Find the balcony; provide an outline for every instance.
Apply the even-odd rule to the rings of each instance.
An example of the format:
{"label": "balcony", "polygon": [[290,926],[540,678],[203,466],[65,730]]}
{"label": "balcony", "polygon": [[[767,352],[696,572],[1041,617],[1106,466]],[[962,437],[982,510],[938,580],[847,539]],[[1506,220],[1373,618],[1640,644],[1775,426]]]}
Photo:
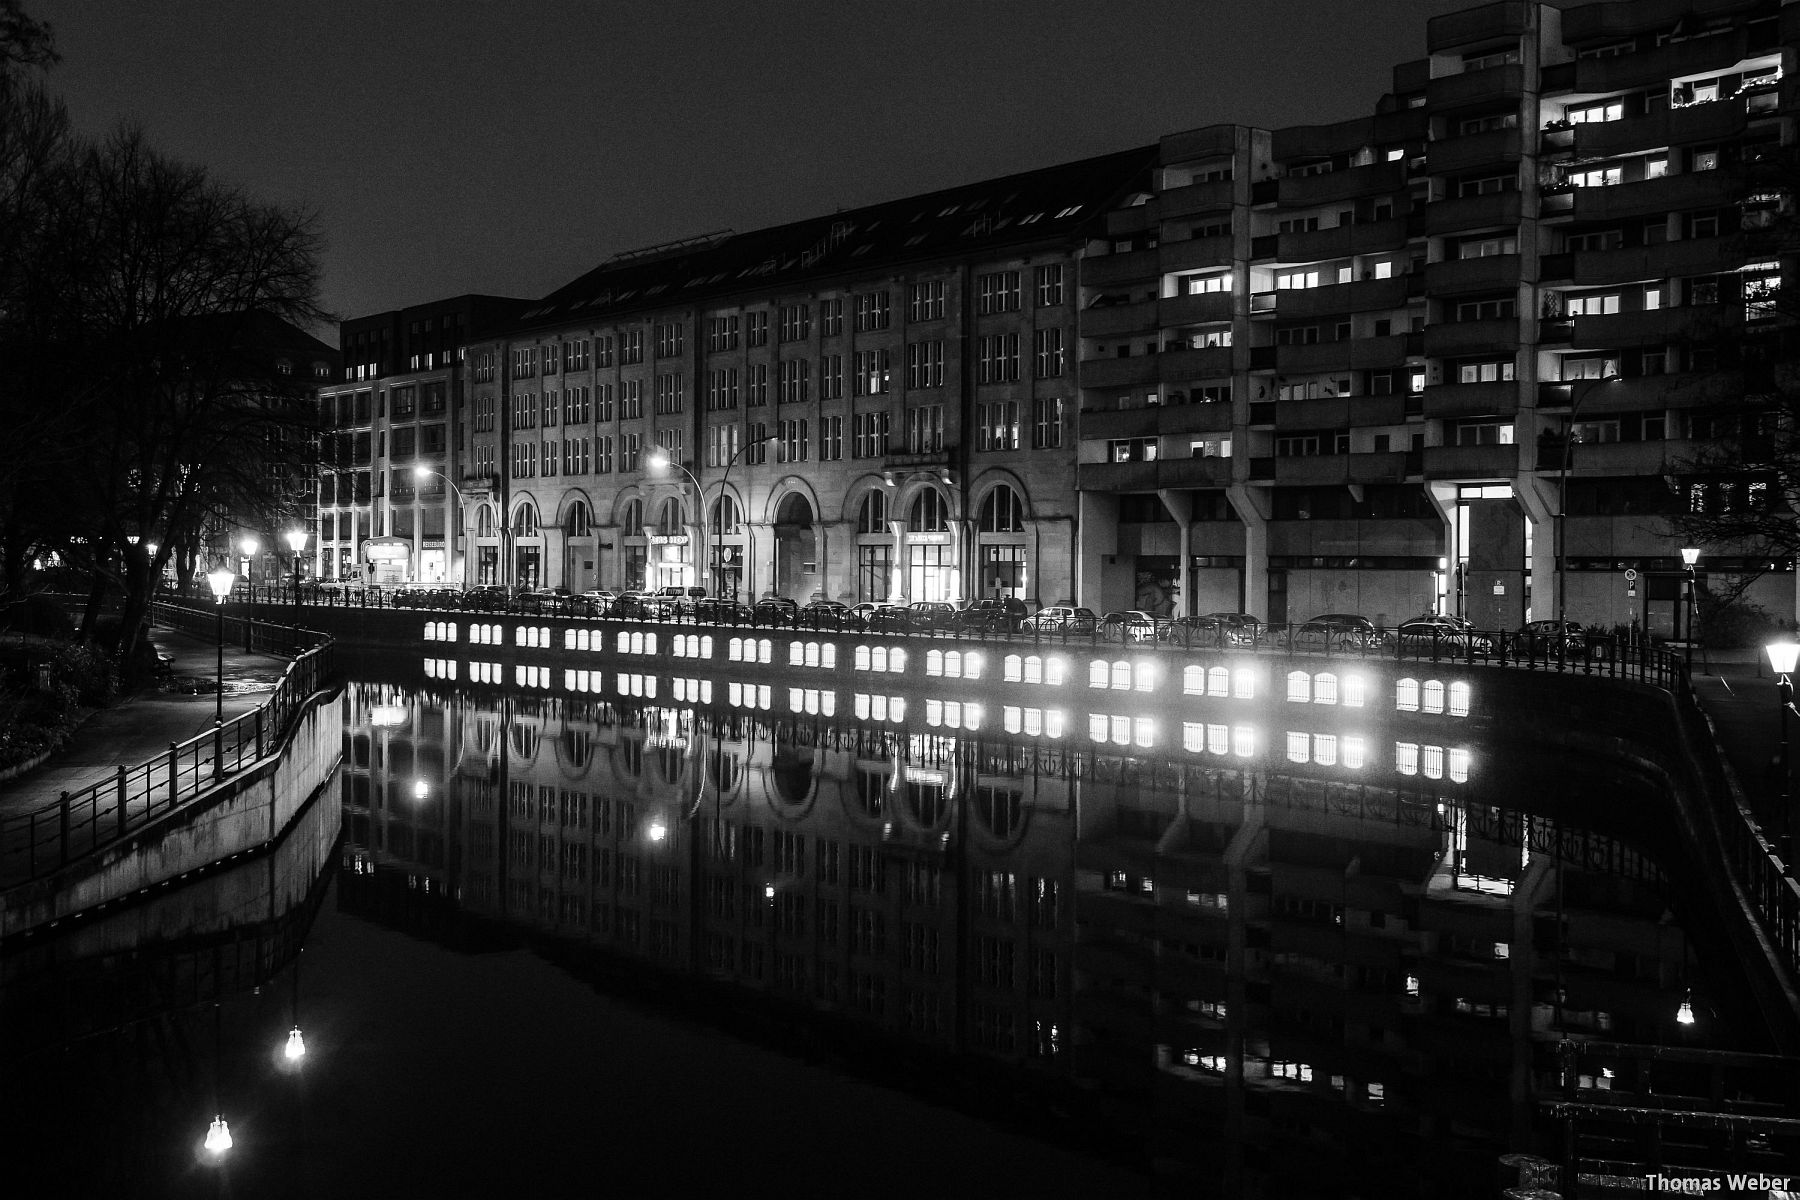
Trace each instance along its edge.
{"label": "balcony", "polygon": [[1234,314],[1235,298],[1230,291],[1176,296],[1161,301],[1156,307],[1156,319],[1163,325],[1176,326],[1204,322],[1216,322],[1230,320]]}
{"label": "balcony", "polygon": [[1078,490],[1112,493],[1156,490],[1159,463],[1155,461],[1136,461],[1120,463],[1078,463],[1076,485]]}
{"label": "balcony", "polygon": [[1167,351],[1161,355],[1160,379],[1173,383],[1180,383],[1191,379],[1214,378],[1230,374],[1234,371],[1234,355],[1231,346],[1199,349],[1179,349]]}
{"label": "balcony", "polygon": [[1574,189],[1573,216],[1579,222],[1602,222],[1627,218],[1659,215],[1694,208],[1718,207],[1728,202],[1728,180],[1721,170],[1676,175],[1608,186],[1580,187]]}
{"label": "balcony", "polygon": [[1081,312],[1079,324],[1080,335],[1084,337],[1101,337],[1152,330],[1158,323],[1158,304],[1153,301],[1143,301],[1133,304],[1092,305]]}
{"label": "balcony", "polygon": [[1573,399],[1579,399],[1578,414],[1584,416],[1623,412],[1639,412],[1647,409],[1708,407],[1740,399],[1745,391],[1742,376],[1736,372],[1689,372],[1622,379],[1545,383],[1538,386],[1538,405],[1540,409],[1567,409]]}
{"label": "balcony", "polygon": [[1136,407],[1129,409],[1084,409],[1079,416],[1080,437],[1084,439],[1111,439],[1150,436],[1160,433],[1162,408],[1158,407]]}
{"label": "balcony", "polygon": [[1741,94],[1720,101],[1691,105],[1671,110],[1668,114],[1669,141],[1677,145],[1725,140],[1741,136],[1748,124],[1750,95]]}
{"label": "balcony", "polygon": [[1386,220],[1342,225],[1329,229],[1282,233],[1256,239],[1252,256],[1259,258],[1271,258],[1282,263],[1304,263],[1404,248],[1407,241],[1406,219],[1391,218]]}
{"label": "balcony", "polygon": [[1662,112],[1611,121],[1588,122],[1545,129],[1541,137],[1541,148],[1545,154],[1570,152],[1579,160],[1638,152],[1668,144],[1668,112]]}
{"label": "balcony", "polygon": [[1515,316],[1492,319],[1431,324],[1424,331],[1424,353],[1428,356],[1441,357],[1469,355],[1510,354],[1521,342],[1520,321]]}
{"label": "balcony", "polygon": [[1107,212],[1105,218],[1105,231],[1110,236],[1132,235],[1143,232],[1155,225],[1157,209],[1155,200]]}
{"label": "balcony", "polygon": [[1424,451],[1424,474],[1427,479],[1466,479],[1475,480],[1511,478],[1519,472],[1519,445],[1429,446]]}
{"label": "balcony", "polygon": [[1428,418],[1450,418],[1487,415],[1510,416],[1518,411],[1519,384],[1511,381],[1481,383],[1453,383],[1428,386],[1424,391],[1423,415]]}
{"label": "balcony", "polygon": [[1434,53],[1521,36],[1530,28],[1528,9],[1534,7],[1521,0],[1503,0],[1497,2],[1432,18],[1427,22],[1428,51]]}
{"label": "balcony", "polygon": [[1434,519],[1312,519],[1271,521],[1268,528],[1268,552],[1272,555],[1427,555],[1434,558],[1440,553],[1443,531],[1442,524]]}
{"label": "balcony", "polygon": [[1156,248],[1128,252],[1084,257],[1080,264],[1080,281],[1083,286],[1103,287],[1150,278],[1159,273],[1159,252]]}
{"label": "balcony", "polygon": [[1235,180],[1225,180],[1190,184],[1182,187],[1166,189],[1159,194],[1158,201],[1161,217],[1165,220],[1201,213],[1222,211],[1231,208],[1235,199]]}
{"label": "balcony", "polygon": [[1426,292],[1434,296],[1448,296],[1478,292],[1487,292],[1516,287],[1521,277],[1522,259],[1520,255],[1510,254],[1428,263],[1424,271]]}
{"label": "balcony", "polygon": [[[1663,475],[1669,469],[1671,462],[1683,457],[1683,447],[1691,454],[1691,443],[1679,441],[1642,441],[1592,444],[1577,443],[1572,448],[1569,469],[1572,475],[1601,476]],[[1551,462],[1540,460],[1539,469],[1558,469],[1561,459]]]}
{"label": "balcony", "polygon": [[1371,118],[1362,117],[1331,124],[1289,127],[1275,130],[1271,136],[1270,153],[1275,162],[1286,162],[1298,159],[1319,158],[1352,153],[1374,143]]}
{"label": "balcony", "polygon": [[1326,397],[1276,401],[1273,424],[1278,428],[1290,429],[1334,428],[1397,424],[1404,420],[1405,396],[1396,394],[1379,396]]}
{"label": "balcony", "polygon": [[1618,348],[1661,345],[1678,338],[1695,337],[1704,339],[1716,333],[1722,323],[1723,313],[1717,305],[1704,307],[1663,309],[1577,317],[1574,321],[1572,344],[1575,349],[1609,350]]}
{"label": "balcony", "polygon": [[1232,459],[1214,456],[1207,457],[1166,458],[1156,461],[1158,485],[1163,488],[1226,487],[1232,482]]}
{"label": "balcony", "polygon": [[1282,318],[1302,318],[1404,307],[1407,296],[1407,280],[1403,275],[1382,280],[1369,280],[1304,289],[1278,291],[1277,312]]}
{"label": "balcony", "polygon": [[1291,176],[1281,179],[1278,191],[1278,203],[1284,206],[1307,207],[1384,193],[1402,191],[1406,185],[1405,164],[1401,162],[1382,162],[1319,175]]}
{"label": "balcony", "polygon": [[1428,106],[1434,110],[1482,105],[1519,97],[1524,91],[1524,66],[1514,63],[1433,78],[1427,86]]}
{"label": "balcony", "polygon": [[1518,225],[1523,198],[1518,190],[1435,201],[1425,208],[1425,221],[1428,234],[1439,235],[1457,231]]}
{"label": "balcony", "polygon": [[1153,354],[1119,358],[1091,358],[1081,361],[1078,366],[1078,384],[1083,387],[1103,388],[1142,385],[1154,382],[1159,378],[1159,357]]}
{"label": "balcony", "polygon": [[1288,456],[1252,460],[1253,466],[1261,463],[1261,469],[1252,472],[1281,486],[1319,486],[1402,482],[1405,477],[1405,454],[1401,452],[1372,452],[1370,453]]}
{"label": "balcony", "polygon": [[[1579,60],[1576,65],[1574,92],[1600,94],[1649,86],[1664,86],[1673,78],[1722,72],[1749,55],[1748,31],[1740,28],[1722,34],[1673,43],[1627,55]],[[1624,7],[1635,10],[1640,6],[1635,3]]]}
{"label": "balcony", "polygon": [[1741,250],[1726,238],[1706,238],[1611,250],[1576,252],[1570,277],[1577,286],[1594,286],[1714,273],[1729,268],[1742,260]]}
{"label": "balcony", "polygon": [[1505,167],[1515,165],[1522,156],[1522,137],[1519,128],[1491,130],[1449,138],[1430,143],[1427,150],[1427,171],[1432,174],[1456,174],[1488,166]]}
{"label": "balcony", "polygon": [[1154,410],[1162,414],[1160,427],[1163,433],[1175,434],[1201,432],[1223,432],[1231,430],[1234,424],[1234,406],[1228,403],[1203,402],[1186,404],[1170,404]]}
{"label": "balcony", "polygon": [[1233,239],[1228,235],[1163,242],[1160,248],[1160,267],[1163,272],[1183,271],[1209,267],[1228,266],[1232,263],[1234,252]]}

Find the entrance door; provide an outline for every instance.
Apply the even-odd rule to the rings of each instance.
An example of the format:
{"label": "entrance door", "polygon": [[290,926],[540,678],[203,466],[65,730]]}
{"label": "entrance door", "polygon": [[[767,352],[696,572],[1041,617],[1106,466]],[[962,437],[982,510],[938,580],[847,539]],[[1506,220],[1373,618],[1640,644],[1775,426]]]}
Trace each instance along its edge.
{"label": "entrance door", "polygon": [[774,592],[779,595],[805,603],[820,586],[822,578],[817,560],[817,537],[812,509],[804,496],[794,493],[784,498],[777,512],[774,527],[776,558]]}

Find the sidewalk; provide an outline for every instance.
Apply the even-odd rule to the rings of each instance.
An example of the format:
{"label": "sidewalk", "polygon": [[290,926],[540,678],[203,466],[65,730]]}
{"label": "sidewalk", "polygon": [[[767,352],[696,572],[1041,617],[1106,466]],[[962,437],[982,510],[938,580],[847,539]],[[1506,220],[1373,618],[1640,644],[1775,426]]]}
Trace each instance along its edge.
{"label": "sidewalk", "polygon": [[[74,791],[112,777],[119,765],[130,767],[167,752],[170,744],[183,742],[214,727],[215,710],[214,682],[218,669],[216,641],[158,625],[151,632],[151,641],[171,661],[173,679],[159,681],[107,708],[94,711],[58,753],[40,767],[16,779],[0,782],[0,817],[26,813],[56,802],[63,791]],[[227,642],[224,653],[224,716],[227,721],[260,705],[286,668],[287,659],[260,653],[249,653]]]}
{"label": "sidewalk", "polygon": [[[1781,788],[1779,769],[1781,718],[1776,682],[1760,649],[1753,648],[1696,655],[1692,678],[1695,695],[1713,725],[1719,749],[1737,779],[1747,803],[1761,820],[1767,836],[1774,840],[1783,832],[1786,815],[1776,812]],[[1788,714],[1791,751],[1789,756],[1790,798],[1800,794],[1792,785],[1794,758],[1800,757],[1800,717]]]}

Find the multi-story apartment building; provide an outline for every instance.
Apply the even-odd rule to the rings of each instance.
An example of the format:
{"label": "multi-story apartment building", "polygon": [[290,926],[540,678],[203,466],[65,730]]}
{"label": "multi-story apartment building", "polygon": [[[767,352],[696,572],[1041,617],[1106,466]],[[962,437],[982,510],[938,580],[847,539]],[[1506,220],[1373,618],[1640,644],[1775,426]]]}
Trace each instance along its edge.
{"label": "multi-story apartment building", "polygon": [[585,588],[698,585],[721,594],[890,600],[1003,594],[1048,603],[1073,594],[1076,538],[1072,494],[1076,264],[1107,210],[1148,185],[1155,150],[1145,148],[745,234],[721,234],[617,256],[526,310],[515,326],[469,347],[475,421],[465,473],[502,480],[492,503],[477,502],[475,579]]}
{"label": "multi-story apartment building", "polygon": [[[1778,489],[1721,482],[1689,467],[1699,446],[1759,421],[1744,371],[1774,313],[1782,266],[1738,236],[1775,212],[1775,200],[1746,200],[1736,169],[1793,140],[1788,67],[1800,30],[1784,0],[1661,0],[1568,7],[1504,0],[1430,21],[1427,58],[1395,67],[1392,89],[1368,116],[1272,131],[1220,124],[1170,136],[1146,148],[745,234],[720,234],[616,256],[471,342],[469,438],[452,446],[471,541],[462,570],[441,550],[390,489],[412,486],[407,458],[384,446],[384,391],[427,379],[339,390],[359,453],[325,539],[338,567],[388,563],[387,576],[590,588],[695,584],[724,595],[905,601],[995,594],[1173,614],[1240,609],[1274,621],[1352,610],[1389,624],[1423,611],[1452,611],[1493,629],[1553,616],[1681,633],[1682,565],[1668,519],[1684,511],[1771,502]],[[1776,612],[1790,611],[1793,570],[1724,545],[1700,547],[1711,575],[1767,573],[1750,593]],[[402,317],[371,318],[398,345]]]}
{"label": "multi-story apartment building", "polygon": [[348,320],[339,329],[343,379],[320,390],[322,440],[316,561],[318,577],[384,583],[412,580],[462,582],[465,578],[462,510],[467,499],[491,492],[491,483],[467,475],[453,483],[452,461],[464,448],[470,421],[465,409],[463,346],[473,331],[512,315],[523,302],[487,296],[466,296]]}
{"label": "multi-story apartment building", "polygon": [[[1514,628],[1529,614],[1679,632],[1681,561],[1666,518],[1686,509],[1765,501],[1683,473],[1700,442],[1743,416],[1745,342],[1773,318],[1780,264],[1751,261],[1737,233],[1762,218],[1734,190],[1734,168],[1791,139],[1783,57],[1793,55],[1794,23],[1773,0],[1556,7],[1498,2],[1431,21],[1428,59],[1395,68],[1393,90],[1369,117],[1269,133],[1221,125],[1163,139],[1154,194],[1108,215],[1107,241],[1081,262],[1081,599],[1096,607],[1243,609],[1276,621],[1341,610],[1394,620],[1429,610],[1460,612],[1486,627]],[[1763,569],[1727,546],[1703,548],[1714,573]],[[1791,605],[1788,564],[1761,591],[1779,612]]]}

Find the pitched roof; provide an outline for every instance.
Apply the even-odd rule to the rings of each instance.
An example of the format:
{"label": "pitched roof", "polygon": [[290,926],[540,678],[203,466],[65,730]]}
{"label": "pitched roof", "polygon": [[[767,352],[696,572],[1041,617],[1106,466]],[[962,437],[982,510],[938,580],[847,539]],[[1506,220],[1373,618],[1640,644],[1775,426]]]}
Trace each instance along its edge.
{"label": "pitched roof", "polygon": [[765,292],[773,285],[804,286],[807,281],[857,270],[980,251],[1075,234],[1101,216],[1127,190],[1143,187],[1158,150],[1153,145],[744,233],[724,231],[614,256],[521,312],[517,328],[539,328],[640,310],[671,307],[750,290]]}

